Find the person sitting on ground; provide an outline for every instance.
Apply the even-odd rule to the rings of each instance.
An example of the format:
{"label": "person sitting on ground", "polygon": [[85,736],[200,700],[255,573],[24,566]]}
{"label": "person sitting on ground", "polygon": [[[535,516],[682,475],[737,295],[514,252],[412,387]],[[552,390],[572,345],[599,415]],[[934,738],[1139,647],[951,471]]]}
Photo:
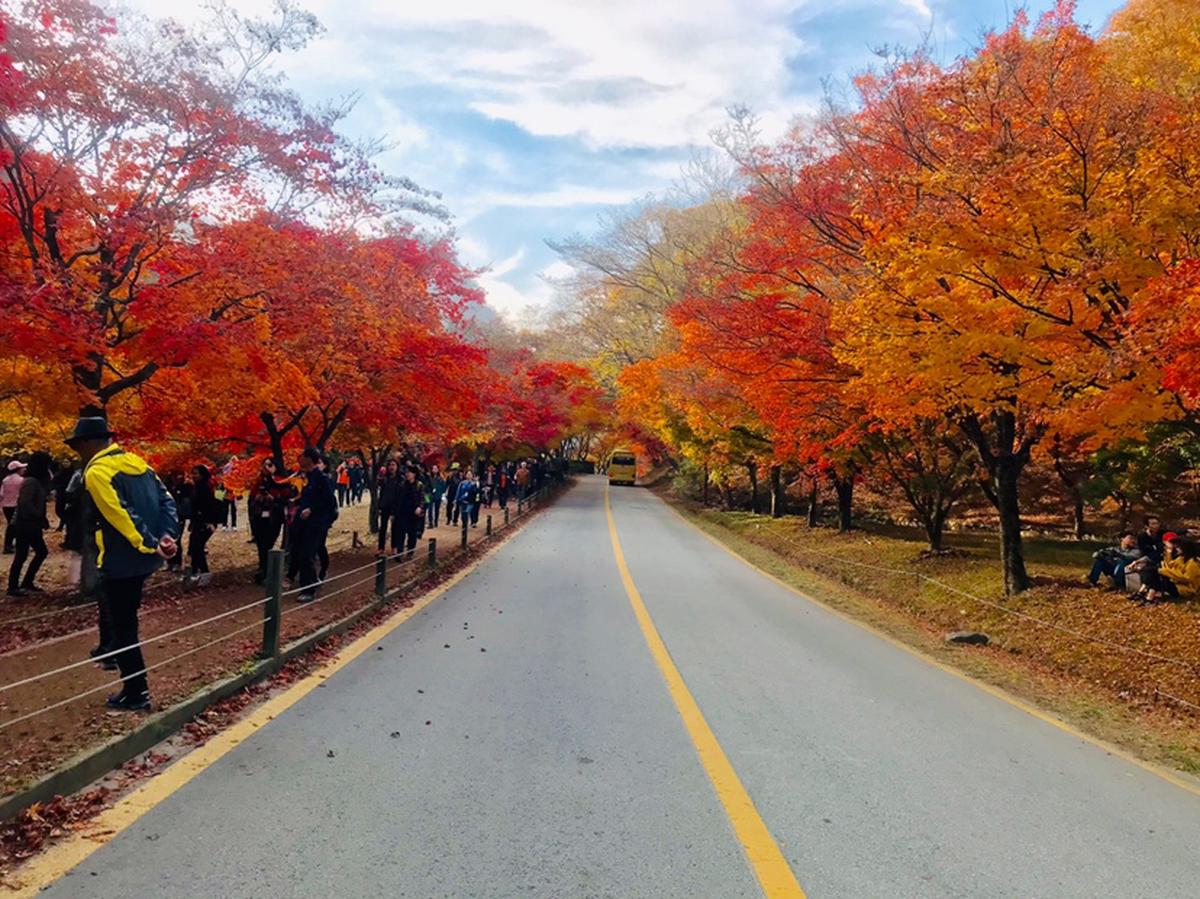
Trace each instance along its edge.
{"label": "person sitting on ground", "polygon": [[1164,598],[1175,598],[1190,599],[1200,594],[1200,545],[1182,538],[1177,534],[1169,532],[1164,535],[1165,554],[1162,563],[1146,575],[1146,583],[1131,599],[1147,604],[1159,602]]}
{"label": "person sitting on ground", "polygon": [[1125,581],[1125,569],[1128,564],[1144,557],[1144,553],[1138,546],[1137,536],[1131,531],[1125,531],[1120,534],[1117,546],[1104,548],[1093,554],[1093,566],[1086,578],[1088,583],[1094,587],[1099,586],[1101,576],[1106,575],[1110,578],[1114,589],[1123,589]]}
{"label": "person sitting on ground", "polygon": [[1164,549],[1164,537],[1160,519],[1154,516],[1148,516],[1145,520],[1144,527],[1137,537],[1137,544],[1143,554],[1156,564],[1162,561]]}

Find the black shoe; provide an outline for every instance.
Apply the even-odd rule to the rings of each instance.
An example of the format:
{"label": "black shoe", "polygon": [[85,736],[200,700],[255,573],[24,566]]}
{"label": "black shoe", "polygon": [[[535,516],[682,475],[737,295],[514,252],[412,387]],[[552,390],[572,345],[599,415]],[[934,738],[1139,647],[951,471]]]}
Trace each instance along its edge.
{"label": "black shoe", "polygon": [[99,656],[104,655],[112,651],[111,648],[99,645],[98,646],[89,651],[89,657],[94,659]]}
{"label": "black shoe", "polygon": [[7,590],[7,595],[13,597],[22,597],[26,595],[25,589],[17,588],[11,588]]}
{"label": "black shoe", "polygon": [[106,702],[107,708],[123,711],[150,711],[152,707],[151,700],[148,691],[140,694],[128,694],[122,691],[107,698]]}
{"label": "black shoe", "polygon": [[32,584],[25,584],[20,588],[29,593],[41,593],[45,592],[43,589]]}
{"label": "black shoe", "polygon": [[114,671],[120,668],[114,658],[108,658],[103,660],[99,663],[102,670],[109,671]]}
{"label": "black shoe", "polygon": [[314,593],[300,593],[296,599],[297,603],[302,604],[306,604],[315,601],[316,597]]}

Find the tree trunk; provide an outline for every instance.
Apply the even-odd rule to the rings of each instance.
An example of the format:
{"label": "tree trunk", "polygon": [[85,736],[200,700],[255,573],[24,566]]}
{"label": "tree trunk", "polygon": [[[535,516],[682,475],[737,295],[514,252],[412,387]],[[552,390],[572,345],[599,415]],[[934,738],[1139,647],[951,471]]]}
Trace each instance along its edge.
{"label": "tree trunk", "polygon": [[817,478],[812,478],[810,486],[806,518],[807,518],[807,527],[814,528],[818,526],[818,487]]}
{"label": "tree trunk", "polygon": [[750,483],[751,490],[750,511],[755,515],[759,514],[759,499],[757,471],[758,471],[757,463],[752,460],[746,463],[747,471]]}
{"label": "tree trunk", "polygon": [[773,465],[770,470],[771,494],[771,518],[781,518],[785,513],[785,493],[782,478],[781,466]]}
{"label": "tree trunk", "polygon": [[1055,457],[1054,468],[1072,500],[1072,518],[1074,535],[1076,540],[1083,540],[1086,532],[1085,511],[1085,504],[1078,480],[1070,475],[1061,459]]}
{"label": "tree trunk", "polygon": [[944,530],[946,515],[939,511],[925,518],[923,525],[926,533],[929,551],[933,553],[940,553],[943,549]]}
{"label": "tree trunk", "polygon": [[1023,466],[1010,457],[1000,460],[994,479],[1000,528],[1001,557],[1006,595],[1027,590],[1031,583],[1024,563],[1019,506],[1019,476]]}
{"label": "tree trunk", "polygon": [[990,415],[991,433],[985,430],[981,421],[973,414],[964,418],[960,425],[974,445],[989,475],[989,483],[984,491],[996,507],[999,519],[1002,568],[1006,595],[1027,590],[1031,583],[1024,562],[1021,529],[1019,486],[1020,475],[1030,459],[1032,447],[1044,433],[1044,429],[1036,429],[1019,439],[1016,413],[1000,411]]}
{"label": "tree trunk", "polygon": [[833,480],[837,498],[839,531],[843,533],[848,532],[853,529],[852,511],[853,491],[854,484],[852,475],[844,478],[835,476]]}
{"label": "tree trunk", "polygon": [[707,507],[709,503],[709,469],[707,463],[703,466],[703,475],[702,498],[703,505]]}

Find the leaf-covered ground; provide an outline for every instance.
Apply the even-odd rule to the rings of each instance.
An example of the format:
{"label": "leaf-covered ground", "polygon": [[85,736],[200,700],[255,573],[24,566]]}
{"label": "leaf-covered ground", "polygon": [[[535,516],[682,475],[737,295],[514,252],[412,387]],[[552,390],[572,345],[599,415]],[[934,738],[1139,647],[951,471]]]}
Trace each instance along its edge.
{"label": "leaf-covered ground", "polygon": [[[1110,719],[1099,735],[1131,744],[1145,754],[1188,770],[1200,771],[1200,601],[1175,602],[1143,607],[1129,601],[1123,593],[1090,588],[1081,583],[1096,544],[1039,538],[1026,540],[1027,561],[1037,585],[1019,596],[1004,598],[995,536],[983,533],[951,534],[947,540],[949,554],[928,558],[918,531],[875,525],[843,535],[830,528],[809,529],[801,518],[772,519],[747,513],[690,508],[688,512],[715,535],[748,543],[765,551],[756,561],[826,600],[947,658],[963,667],[1024,693],[1087,726],[1090,719]],[[940,648],[945,633],[960,630],[983,631],[992,639],[989,648]],[[1153,732],[1139,735],[1135,720]],[[862,598],[877,607],[864,608]]]}

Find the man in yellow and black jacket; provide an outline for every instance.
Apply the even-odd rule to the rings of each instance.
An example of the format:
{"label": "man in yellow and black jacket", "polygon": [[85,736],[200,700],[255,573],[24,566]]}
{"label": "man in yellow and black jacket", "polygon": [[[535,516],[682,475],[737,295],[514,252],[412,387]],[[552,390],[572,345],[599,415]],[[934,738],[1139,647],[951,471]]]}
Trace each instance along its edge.
{"label": "man in yellow and black jacket", "polygon": [[114,658],[124,684],[121,691],[107,699],[110,708],[125,710],[148,710],[151,706],[138,632],[138,611],[146,578],[177,552],[179,529],[174,500],[147,462],[114,444],[107,423],[103,417],[82,417],[66,442],[79,454],[84,465],[83,485],[94,507],[100,579],[100,617],[101,645],[93,655],[100,661]]}

